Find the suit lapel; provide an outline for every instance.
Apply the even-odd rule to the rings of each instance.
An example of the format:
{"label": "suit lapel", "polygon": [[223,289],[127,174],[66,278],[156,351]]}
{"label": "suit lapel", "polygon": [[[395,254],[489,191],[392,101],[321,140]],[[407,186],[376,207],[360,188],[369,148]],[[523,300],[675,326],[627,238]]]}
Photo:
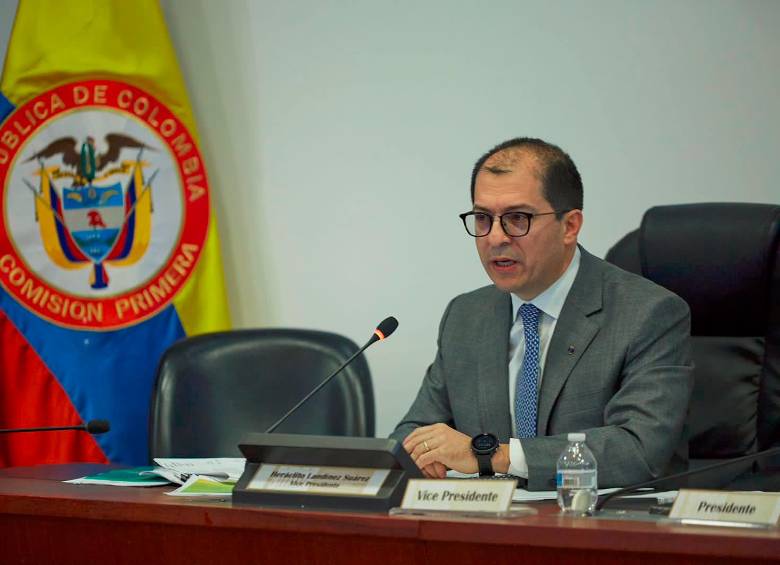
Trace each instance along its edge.
{"label": "suit lapel", "polygon": [[511,434],[511,424],[509,414],[508,369],[508,346],[512,307],[509,295],[496,290],[492,304],[488,305],[482,333],[481,342],[478,347],[479,355],[478,369],[480,422],[482,426],[482,431],[496,434],[502,442],[506,442]]}
{"label": "suit lapel", "polygon": [[584,352],[595,337],[599,330],[599,325],[588,316],[602,309],[602,296],[603,284],[600,266],[595,258],[580,247],[581,259],[578,273],[562,309],[549,345],[539,396],[538,413],[538,425],[539,435],[546,435],[551,412],[555,402],[569,376]]}

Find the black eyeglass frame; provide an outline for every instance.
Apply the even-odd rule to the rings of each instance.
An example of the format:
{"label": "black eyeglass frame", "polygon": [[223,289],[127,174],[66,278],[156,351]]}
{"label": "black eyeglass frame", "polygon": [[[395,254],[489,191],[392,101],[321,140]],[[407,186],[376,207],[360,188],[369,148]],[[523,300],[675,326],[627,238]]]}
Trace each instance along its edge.
{"label": "black eyeglass frame", "polygon": [[[531,225],[533,218],[539,216],[564,214],[572,210],[568,209],[543,213],[532,213],[520,211],[513,211],[507,212],[498,216],[493,215],[486,212],[476,211],[471,211],[460,214],[459,215],[468,234],[473,237],[477,238],[489,235],[495,222],[495,218],[499,217],[502,229],[507,236],[515,238],[526,236],[530,231]],[[490,228],[484,235],[476,235],[470,232],[466,223],[469,216],[475,216],[478,214],[490,217]],[[508,232],[504,218],[510,215],[521,215],[526,217],[527,221],[527,229],[523,234],[515,235]]]}

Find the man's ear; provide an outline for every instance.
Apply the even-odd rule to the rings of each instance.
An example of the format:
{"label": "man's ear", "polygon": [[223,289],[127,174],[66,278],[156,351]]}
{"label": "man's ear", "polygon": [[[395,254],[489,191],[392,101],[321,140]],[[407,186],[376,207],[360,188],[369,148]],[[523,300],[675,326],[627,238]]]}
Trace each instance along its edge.
{"label": "man's ear", "polygon": [[579,232],[580,232],[583,222],[583,214],[581,210],[576,209],[570,211],[565,214],[562,220],[564,227],[564,243],[568,245],[576,244]]}

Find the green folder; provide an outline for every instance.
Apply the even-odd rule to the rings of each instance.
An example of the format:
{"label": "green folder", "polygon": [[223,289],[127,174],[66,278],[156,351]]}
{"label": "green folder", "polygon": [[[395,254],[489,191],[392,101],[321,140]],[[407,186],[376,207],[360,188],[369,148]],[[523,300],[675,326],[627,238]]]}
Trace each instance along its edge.
{"label": "green folder", "polygon": [[76,484],[100,484],[116,486],[158,486],[171,484],[170,482],[160,476],[152,474],[141,474],[142,472],[153,470],[152,466],[144,466],[140,467],[119,469],[114,469],[101,473],[67,481],[66,482]]}

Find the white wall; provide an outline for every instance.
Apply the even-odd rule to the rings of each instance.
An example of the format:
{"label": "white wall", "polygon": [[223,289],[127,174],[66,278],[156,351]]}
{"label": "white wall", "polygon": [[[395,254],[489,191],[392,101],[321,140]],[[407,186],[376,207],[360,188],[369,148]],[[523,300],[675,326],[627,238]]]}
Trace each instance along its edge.
{"label": "white wall", "polygon": [[[361,343],[384,315],[395,314],[402,323],[396,335],[368,352],[377,394],[378,433],[387,434],[408,406],[434,353],[438,319],[450,297],[488,282],[456,214],[469,208],[468,179],[473,161],[495,143],[517,135],[540,136],[565,148],[578,164],[586,186],[584,245],[599,256],[640,221],[643,211],[652,205],[701,201],[778,201],[780,169],[780,1],[491,1],[334,1],[162,0],[194,106],[214,188],[234,320],[237,326],[296,326],[334,330]],[[0,0],[0,46],[4,47],[14,0]]]}

